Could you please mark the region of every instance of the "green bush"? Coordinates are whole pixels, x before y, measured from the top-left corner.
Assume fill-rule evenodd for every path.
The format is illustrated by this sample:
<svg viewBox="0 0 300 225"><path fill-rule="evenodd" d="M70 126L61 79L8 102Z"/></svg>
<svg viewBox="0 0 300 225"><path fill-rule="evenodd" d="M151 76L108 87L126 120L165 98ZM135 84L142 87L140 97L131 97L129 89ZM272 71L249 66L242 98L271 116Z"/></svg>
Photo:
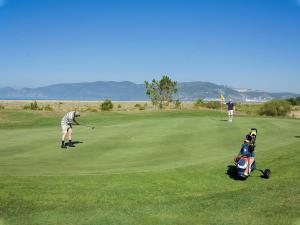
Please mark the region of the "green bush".
<svg viewBox="0 0 300 225"><path fill-rule="evenodd" d="M202 98L198 98L194 104L194 105L196 108L200 107L204 105L204 100Z"/></svg>
<svg viewBox="0 0 300 225"><path fill-rule="evenodd" d="M42 110L49 111L53 111L53 108L48 104L42 108L44 109Z"/></svg>
<svg viewBox="0 0 300 225"><path fill-rule="evenodd" d="M182 104L180 100L176 100L174 103L176 109L181 109L181 106Z"/></svg>
<svg viewBox="0 0 300 225"><path fill-rule="evenodd" d="M35 102L32 102L28 105L26 105L22 108L24 109L29 110L43 110L43 108L38 106L37 101L33 101Z"/></svg>
<svg viewBox="0 0 300 225"><path fill-rule="evenodd" d="M290 102L291 105L296 106L297 104L297 102L295 98L288 98L290 99L286 99L286 101Z"/></svg>
<svg viewBox="0 0 300 225"><path fill-rule="evenodd" d="M296 105L300 105L300 96L298 96L298 97L286 99L287 101L291 103L291 105L296 106Z"/></svg>
<svg viewBox="0 0 300 225"><path fill-rule="evenodd" d="M291 103L285 100L271 100L271 101L264 103L259 110L259 112L257 112L261 115L274 116L285 116L289 113L291 112Z"/></svg>
<svg viewBox="0 0 300 225"><path fill-rule="evenodd" d="M140 110L145 110L147 105L148 104L144 104L144 106L142 106L142 105L138 103L134 105L134 107L139 109Z"/></svg>
<svg viewBox="0 0 300 225"><path fill-rule="evenodd" d="M235 108L237 112L238 111L242 113L246 113L248 115L257 115L260 108L261 108L261 104L254 104L250 103L250 104L245 103L243 104L236 104ZM227 107L225 106L222 108L227 109Z"/></svg>
<svg viewBox="0 0 300 225"><path fill-rule="evenodd" d="M217 101L210 101L206 103L205 106L210 109L220 109L221 107L221 103Z"/></svg>
<svg viewBox="0 0 300 225"><path fill-rule="evenodd" d="M112 104L111 100L106 99L100 106L101 111L111 111L113 108L113 102Z"/></svg>
<svg viewBox="0 0 300 225"><path fill-rule="evenodd" d="M0 105L0 110L2 110L6 108L2 105Z"/></svg>

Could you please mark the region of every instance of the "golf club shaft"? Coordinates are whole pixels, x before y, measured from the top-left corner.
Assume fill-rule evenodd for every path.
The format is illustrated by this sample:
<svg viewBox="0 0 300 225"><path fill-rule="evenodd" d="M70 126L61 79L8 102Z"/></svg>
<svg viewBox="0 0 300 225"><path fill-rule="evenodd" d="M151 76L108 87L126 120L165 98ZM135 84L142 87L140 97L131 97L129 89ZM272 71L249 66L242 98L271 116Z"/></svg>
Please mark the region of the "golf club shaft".
<svg viewBox="0 0 300 225"><path fill-rule="evenodd" d="M86 124L81 124L79 125L91 128L95 128L95 126Z"/></svg>

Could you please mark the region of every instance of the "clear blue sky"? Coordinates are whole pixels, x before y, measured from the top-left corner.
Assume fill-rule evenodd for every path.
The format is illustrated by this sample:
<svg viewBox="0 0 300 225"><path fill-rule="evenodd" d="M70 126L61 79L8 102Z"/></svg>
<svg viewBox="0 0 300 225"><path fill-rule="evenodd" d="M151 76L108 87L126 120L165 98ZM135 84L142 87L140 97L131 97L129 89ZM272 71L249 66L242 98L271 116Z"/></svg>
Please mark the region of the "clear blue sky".
<svg viewBox="0 0 300 225"><path fill-rule="evenodd" d="M160 77L165 74L178 81L207 81L237 87L244 87L272 91L287 91L300 93L300 0L0 0L0 87L6 86L21 87L27 86L34 87L57 83L97 81L122 81L126 80L138 83Z"/></svg>

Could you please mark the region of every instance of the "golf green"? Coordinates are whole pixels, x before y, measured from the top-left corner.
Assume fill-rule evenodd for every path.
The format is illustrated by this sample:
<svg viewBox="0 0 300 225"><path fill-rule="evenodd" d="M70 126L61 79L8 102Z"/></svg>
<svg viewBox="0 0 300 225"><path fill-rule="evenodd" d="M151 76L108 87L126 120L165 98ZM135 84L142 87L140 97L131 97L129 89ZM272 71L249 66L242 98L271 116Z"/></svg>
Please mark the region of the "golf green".
<svg viewBox="0 0 300 225"><path fill-rule="evenodd" d="M300 224L300 154L299 150L300 140L300 120L284 118L246 117L235 117L233 123L226 122L226 114L212 111L137 112L85 113L79 118L79 123L96 125L95 130L82 126L74 126L73 140L76 148L60 149L60 120L63 114L25 111L13 111L3 110L0 115L0 225L51 225L142 224L217 224ZM257 167L261 169L270 168L272 172L271 179L263 179L257 170L245 181L235 180L233 174L233 158L238 152L246 134L253 126L258 129L256 156Z"/></svg>

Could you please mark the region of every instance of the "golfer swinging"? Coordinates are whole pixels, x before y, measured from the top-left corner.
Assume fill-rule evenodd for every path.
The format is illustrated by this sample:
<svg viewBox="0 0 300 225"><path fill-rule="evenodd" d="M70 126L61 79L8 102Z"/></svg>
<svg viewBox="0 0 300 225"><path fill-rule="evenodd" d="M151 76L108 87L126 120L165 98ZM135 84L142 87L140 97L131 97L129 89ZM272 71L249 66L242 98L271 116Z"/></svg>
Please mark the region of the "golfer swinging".
<svg viewBox="0 0 300 225"><path fill-rule="evenodd" d="M80 112L78 111L70 111L72 112L68 112L62 119L61 123L62 133L62 137L61 148L67 148L67 146L65 144L65 138L68 133L68 139L69 141L68 146L71 147L75 147L75 146L72 142L72 124L75 123L76 125L80 125L79 124L75 119L75 118L80 116Z"/></svg>

